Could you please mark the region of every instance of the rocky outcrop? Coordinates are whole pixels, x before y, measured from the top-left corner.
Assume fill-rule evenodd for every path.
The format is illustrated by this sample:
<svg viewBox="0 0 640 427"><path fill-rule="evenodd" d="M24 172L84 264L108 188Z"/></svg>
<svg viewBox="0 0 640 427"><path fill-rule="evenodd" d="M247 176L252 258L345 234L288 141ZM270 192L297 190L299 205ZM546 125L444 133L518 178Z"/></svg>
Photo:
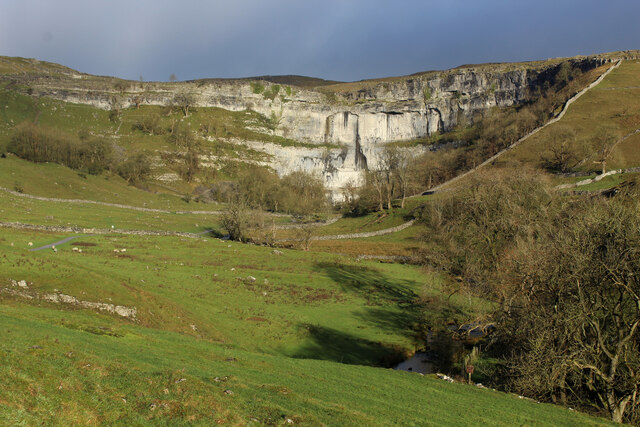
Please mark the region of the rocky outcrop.
<svg viewBox="0 0 640 427"><path fill-rule="evenodd" d="M43 293L32 290L25 280L16 281L11 279L11 287L0 288L0 292L30 300L42 300L57 304L64 304L76 307L108 312L114 314L127 318L131 320L136 320L137 310L135 307L129 307L108 303L85 301L80 300L73 296L60 293L56 290L52 293Z"/></svg>

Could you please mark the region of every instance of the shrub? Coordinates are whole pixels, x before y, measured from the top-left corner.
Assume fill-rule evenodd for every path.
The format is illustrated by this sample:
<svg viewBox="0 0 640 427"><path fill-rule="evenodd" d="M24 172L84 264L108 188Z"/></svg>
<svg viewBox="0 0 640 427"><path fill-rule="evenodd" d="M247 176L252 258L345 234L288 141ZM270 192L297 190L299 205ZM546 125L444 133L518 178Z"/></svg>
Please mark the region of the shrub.
<svg viewBox="0 0 640 427"><path fill-rule="evenodd" d="M165 129L163 128L159 114L155 113L149 115L145 115L132 125L132 130L139 130L144 133L151 135L160 135L165 133Z"/></svg>
<svg viewBox="0 0 640 427"><path fill-rule="evenodd" d="M269 89L264 90L262 93L264 98L269 99L273 101L280 91L280 85L274 84L275 85L271 85Z"/></svg>
<svg viewBox="0 0 640 427"><path fill-rule="evenodd" d="M432 94L431 93L431 89L427 86L425 86L423 90L423 95L425 103L426 102L430 100Z"/></svg>
<svg viewBox="0 0 640 427"><path fill-rule="evenodd" d="M261 83L257 82L251 82L250 85L253 93L256 94L260 94L264 92L265 88Z"/></svg>
<svg viewBox="0 0 640 427"><path fill-rule="evenodd" d="M243 242L248 240L249 222L249 213L247 204L242 197L235 196L230 198L227 209L222 216L222 226L227 232L231 240L241 241Z"/></svg>
<svg viewBox="0 0 640 427"><path fill-rule="evenodd" d="M189 150L197 148L198 141L193 131L191 131L187 125L181 122L179 122L174 128L169 138L177 147Z"/></svg>

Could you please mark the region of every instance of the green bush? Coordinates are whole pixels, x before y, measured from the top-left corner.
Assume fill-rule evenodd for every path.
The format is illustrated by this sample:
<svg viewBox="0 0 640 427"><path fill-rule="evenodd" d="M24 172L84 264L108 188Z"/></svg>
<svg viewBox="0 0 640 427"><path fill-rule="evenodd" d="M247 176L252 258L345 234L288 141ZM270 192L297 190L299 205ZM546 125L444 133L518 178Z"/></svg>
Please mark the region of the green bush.
<svg viewBox="0 0 640 427"><path fill-rule="evenodd" d="M166 130L162 125L160 116L156 113L148 115L145 115L133 124L132 127L133 130L139 130L145 134L154 135L159 135L164 134Z"/></svg>
<svg viewBox="0 0 640 427"><path fill-rule="evenodd" d="M257 82L251 82L250 85L254 94L260 94L264 92L265 88L261 83Z"/></svg>
<svg viewBox="0 0 640 427"><path fill-rule="evenodd" d="M423 90L423 95L425 103L426 102L430 100L432 93L431 94L431 89L427 86L425 86Z"/></svg>
<svg viewBox="0 0 640 427"><path fill-rule="evenodd" d="M269 89L265 90L263 93L264 98L269 99L273 101L280 91L280 85L274 84L275 85L271 85Z"/></svg>

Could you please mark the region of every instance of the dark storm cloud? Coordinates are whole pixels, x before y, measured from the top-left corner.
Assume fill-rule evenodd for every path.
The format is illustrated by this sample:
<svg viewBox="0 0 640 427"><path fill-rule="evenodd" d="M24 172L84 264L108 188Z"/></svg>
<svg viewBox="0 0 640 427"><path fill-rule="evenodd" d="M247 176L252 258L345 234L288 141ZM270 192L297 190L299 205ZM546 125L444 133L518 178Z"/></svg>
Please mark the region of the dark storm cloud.
<svg viewBox="0 0 640 427"><path fill-rule="evenodd" d="M142 75L147 80L165 80L174 72L180 80L207 77L233 77L272 74L301 74L341 80L353 80L452 67L466 63L527 60L639 48L640 27L635 24L640 8L638 0L554 0L443 0L439 1L399 0L330 0L318 1L286 0L184 1L146 0L142 1L4 0L0 4L0 55L31 57L60 63L85 72L135 79Z"/></svg>

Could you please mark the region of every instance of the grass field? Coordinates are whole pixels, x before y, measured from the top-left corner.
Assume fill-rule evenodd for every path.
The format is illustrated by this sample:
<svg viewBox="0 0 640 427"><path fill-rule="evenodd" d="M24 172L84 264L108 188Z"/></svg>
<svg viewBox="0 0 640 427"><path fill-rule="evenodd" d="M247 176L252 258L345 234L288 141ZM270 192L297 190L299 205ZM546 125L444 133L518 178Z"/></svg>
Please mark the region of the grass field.
<svg viewBox="0 0 640 427"><path fill-rule="evenodd" d="M91 294L91 300L137 307L140 324L223 341L246 349L280 353L285 355L324 358L351 363L384 364L385 359L401 358L421 345L415 331L423 308L416 304L420 296L439 295L440 278L426 276L419 268L394 264L358 262L337 255L287 251L282 255L273 254L273 249L210 239L193 239L112 235L83 237L81 241L96 245L83 248L83 254L70 251L75 242L59 246L57 254L52 251L27 252L27 242L32 241L35 247L60 240L61 235L5 230L0 244L6 257L1 262L2 278L33 282L34 290L45 292L59 291L82 299ZM469 302L461 298L452 302L455 314L450 320L464 321ZM351 339L362 343L349 352ZM339 343L338 347L322 349L325 343ZM128 250L124 255L112 252L120 247ZM87 278L100 287L88 287ZM190 327L197 324L198 334Z"/></svg>
<svg viewBox="0 0 640 427"><path fill-rule="evenodd" d="M35 164L8 154L7 158L0 159L0 186L10 190L22 192L26 194L51 198L72 199L80 199L173 211L208 210L216 211L221 208L221 204L211 203L206 204L186 202L181 195L150 191L145 190L129 185L117 175L104 174L98 175L82 174L63 166L52 163L43 163Z"/></svg>

